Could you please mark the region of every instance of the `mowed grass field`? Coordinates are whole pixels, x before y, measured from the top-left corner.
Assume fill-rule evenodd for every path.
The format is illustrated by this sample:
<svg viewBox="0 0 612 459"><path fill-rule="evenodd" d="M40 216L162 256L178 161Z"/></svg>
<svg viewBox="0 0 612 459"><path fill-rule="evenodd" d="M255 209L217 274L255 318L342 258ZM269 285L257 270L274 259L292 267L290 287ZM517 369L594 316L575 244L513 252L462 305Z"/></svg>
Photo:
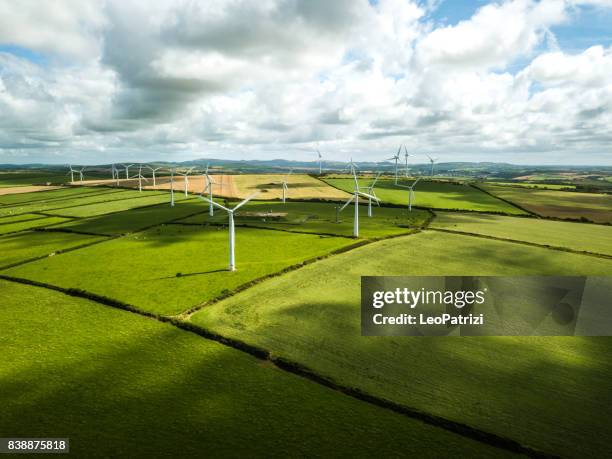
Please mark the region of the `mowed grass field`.
<svg viewBox="0 0 612 459"><path fill-rule="evenodd" d="M308 259L318 257L354 243L352 239L273 231L250 228L236 228L236 257L237 271L228 273L228 232L225 228L177 225L166 225L58 256L44 259L4 271L7 275L40 281L67 288L77 288L125 302L144 310L167 315L177 314L195 305L212 299L247 282L271 274ZM73 234L57 234L68 241ZM22 241L26 241L29 235L24 235Z"/></svg>
<svg viewBox="0 0 612 459"><path fill-rule="evenodd" d="M412 206L443 209L454 209L487 212L501 212L511 214L524 214L525 212L511 205L468 185L424 181L420 181L415 188L415 198ZM408 189L396 186L393 180L387 179L381 179L376 183L375 192L377 196L381 201L394 204L408 205ZM337 179L324 179L327 183L342 190L351 191L355 188L353 178ZM359 179L359 185L365 189L372 183L374 179ZM411 185L413 181L400 180L399 185Z"/></svg>
<svg viewBox="0 0 612 459"><path fill-rule="evenodd" d="M342 204L328 203L288 202L265 202L251 201L236 212L235 221L237 225L301 232L338 235L350 237L353 233L354 211L354 204L349 205L346 209L339 214L339 223L336 223L336 208ZM376 238L405 233L409 232L413 228L423 225L431 216L430 212L414 209L411 213L407 209L378 207L373 203L372 217L367 217L368 203L362 202L359 207L359 222L360 238ZM207 212L180 220L183 223L199 224L214 223L226 224L228 220L227 214L215 208L215 215L211 218ZM206 202L199 200L203 206L209 206Z"/></svg>
<svg viewBox="0 0 612 459"><path fill-rule="evenodd" d="M3 221L6 219L0 219L0 235L15 232L31 229L53 225L69 221L69 218L57 217L48 217L32 214L24 214L22 220L8 221ZM10 218L5 220L11 220ZM16 220L18 217L15 217Z"/></svg>
<svg viewBox="0 0 612 459"><path fill-rule="evenodd" d="M0 313L0 322L8 325L0 336L0 432L9 437L70 437L70 454L82 457L154 457L179 455L193 457L209 453L219 457L269 457L273 455L371 457L375 455L394 456L398 453L420 456L431 456L434 443L436 454L472 457L500 456L501 451L362 402L267 365L248 355L151 319L40 288L0 281L3 303Z"/></svg>
<svg viewBox="0 0 612 459"><path fill-rule="evenodd" d="M451 337L412 338L404 337L360 337L360 275L606 275L612 272L612 260L469 236L427 231L416 234L377 242L327 259L267 281L223 301L203 308L191 317L192 322L214 332L266 348L275 355L284 356L345 384L396 402L505 436L542 451L569 457L606 456L612 454L612 421L600 415L612 409L612 393L609 389L612 376L612 339L568 337L550 338L485 337L481 338Z"/></svg>
<svg viewBox="0 0 612 459"><path fill-rule="evenodd" d="M25 231L13 234L7 234L0 236L0 269L16 263L53 254L59 251L76 247L105 239L104 237L79 234Z"/></svg>
<svg viewBox="0 0 612 459"><path fill-rule="evenodd" d="M540 219L468 213L446 212L436 212L436 216L430 226L433 228L464 232L557 247L612 256L612 227L608 226L547 220Z"/></svg>
<svg viewBox="0 0 612 459"><path fill-rule="evenodd" d="M593 193L583 193L563 191L528 189L516 187L508 187L486 184L481 187L493 194L516 204L530 211L542 216L564 219L577 219L584 218L597 223L612 223L612 195Z"/></svg>
<svg viewBox="0 0 612 459"><path fill-rule="evenodd" d="M558 190L572 190L576 188L576 185L564 184L535 183L535 182L496 182L488 182L492 185L499 186L509 186L525 188L543 189Z"/></svg>

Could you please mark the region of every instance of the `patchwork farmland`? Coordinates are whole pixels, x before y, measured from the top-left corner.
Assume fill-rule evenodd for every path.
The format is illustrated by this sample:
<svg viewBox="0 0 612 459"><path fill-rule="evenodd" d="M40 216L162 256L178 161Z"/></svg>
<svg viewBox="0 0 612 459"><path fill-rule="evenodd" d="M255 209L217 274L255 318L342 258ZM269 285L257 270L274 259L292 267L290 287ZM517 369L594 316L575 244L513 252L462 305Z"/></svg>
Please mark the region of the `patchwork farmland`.
<svg viewBox="0 0 612 459"><path fill-rule="evenodd" d="M362 275L605 275L612 271L609 226L538 219L511 199L467 185L424 180L417 185L413 211L407 209L407 191L385 177L374 187L381 206L373 202L369 218L367 196L359 199L359 236L354 238L354 202L341 209L353 193L354 180L287 174L289 202L281 203L283 175L213 175L215 203L230 209L257 190L261 194L235 211L236 272L228 271L228 212L216 207L210 216L209 204L199 196L207 184L196 174L190 178L187 197L179 178L174 184L174 206L170 205L168 177L163 174L155 190L147 183L140 193L137 181L123 179L118 186L100 183L0 195L0 287L5 301L0 317L12 325L0 339L1 431L7 435L71 435L75 454L86 454L85 445L104 440L97 454L106 457L136 450L143 456L171 454L168 438L181 443L185 455L205 450L262 457L272 450L293 455L349 456L358 448L361 456L407 454L422 455L436 443L436 456L606 456L612 453L612 423L594 413L612 405L608 382L612 374L612 342L609 338L513 337L376 338L360 336L359 287ZM373 180L365 176L358 180L365 190ZM235 437L251 440L236 446Z"/></svg>

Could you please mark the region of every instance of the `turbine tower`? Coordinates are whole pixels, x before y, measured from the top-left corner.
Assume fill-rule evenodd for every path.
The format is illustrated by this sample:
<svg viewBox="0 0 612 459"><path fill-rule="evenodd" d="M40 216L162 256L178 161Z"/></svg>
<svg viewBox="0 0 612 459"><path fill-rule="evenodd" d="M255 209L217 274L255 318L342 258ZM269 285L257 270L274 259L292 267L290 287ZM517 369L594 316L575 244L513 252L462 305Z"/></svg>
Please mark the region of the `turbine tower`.
<svg viewBox="0 0 612 459"><path fill-rule="evenodd" d="M409 186L409 200L408 207L409 205L409 210L411 213L412 202L416 197L416 195L414 191L414 188L419 181L421 177L418 177L414 182L413 184Z"/></svg>
<svg viewBox="0 0 612 459"><path fill-rule="evenodd" d="M237 205L232 209L228 208L208 199L204 196L200 196L200 198L225 211L228 213L229 223L229 271L235 271L235 239L234 216L235 211L244 205L257 195L260 193L256 192L248 197Z"/></svg>
<svg viewBox="0 0 612 459"><path fill-rule="evenodd" d="M319 175L323 174L322 173L322 156L319 150L317 149L318 158L319 166Z"/></svg>
<svg viewBox="0 0 612 459"><path fill-rule="evenodd" d="M428 158L431 164L431 176L435 175L434 174L434 165L438 158L433 158L428 155L426 155Z"/></svg>
<svg viewBox="0 0 612 459"><path fill-rule="evenodd" d="M382 172L379 172L372 183L372 184L367 187L367 192L371 197L368 198L368 217L372 217L372 198L378 199L374 191L374 187L378 180ZM377 205L380 206L380 205L377 199Z"/></svg>
<svg viewBox="0 0 612 459"><path fill-rule="evenodd" d="M398 150L398 153L390 158L386 159L389 160L394 160L395 162L395 182L394 182L397 186L398 178L398 164L400 159L401 145L400 146Z"/></svg>
<svg viewBox="0 0 612 459"><path fill-rule="evenodd" d="M286 201L286 196L288 193L288 176L292 174L293 170L294 169L290 169L289 173L284 178L282 182L282 202L285 203Z"/></svg>
<svg viewBox="0 0 612 459"><path fill-rule="evenodd" d="M408 154L405 144L404 147L405 155L404 153L405 161L405 176L407 179L409 170L408 165L408 157L413 156L409 154Z"/></svg>
<svg viewBox="0 0 612 459"><path fill-rule="evenodd" d="M354 216L353 237L359 237L359 195L374 200L378 203L379 200L374 196L364 193L359 190L359 187L356 174L353 173L355 185L354 189L354 193L352 197L340 208L339 213L343 210L353 201L355 205Z"/></svg>
<svg viewBox="0 0 612 459"><path fill-rule="evenodd" d="M171 168L170 171L170 198L171 196L170 205L172 207L174 207L175 204L174 199L174 187L173 189L174 183L174 176L175 168Z"/></svg>
<svg viewBox="0 0 612 459"><path fill-rule="evenodd" d="M209 197L209 215L214 217L214 207L212 203L213 201L213 186L216 182L213 179L208 173L209 169L209 164L207 164L205 171L206 186L202 194L208 193Z"/></svg>
<svg viewBox="0 0 612 459"><path fill-rule="evenodd" d="M161 167L153 168L152 167L147 165L146 167L150 169L152 173L153 185L155 188L156 184L156 171L160 169L161 169Z"/></svg>
<svg viewBox="0 0 612 459"><path fill-rule="evenodd" d="M70 164L69 167L69 173L68 171L66 175L70 175L71 179L71 180L69 181L74 182L74 173L77 172L75 169L74 170Z"/></svg>
<svg viewBox="0 0 612 459"><path fill-rule="evenodd" d="M189 182L188 175L190 174L194 167L192 167L190 168L184 172L176 174L181 175L184 177L184 194L187 198L188 194L188 188Z"/></svg>
<svg viewBox="0 0 612 459"><path fill-rule="evenodd" d="M129 167L133 166L135 164L131 164L127 165L123 164L121 166L125 168L125 171L126 179L129 179Z"/></svg>
<svg viewBox="0 0 612 459"><path fill-rule="evenodd" d="M142 181L143 179L148 182L148 178L147 180L142 174L142 165L140 165L139 168L138 174L132 177L133 178L138 178L138 184L139 192L142 192Z"/></svg>
<svg viewBox="0 0 612 459"><path fill-rule="evenodd" d="M81 168L78 172L80 177L80 182L83 182L84 178L84 174L83 173L85 169L85 167Z"/></svg>

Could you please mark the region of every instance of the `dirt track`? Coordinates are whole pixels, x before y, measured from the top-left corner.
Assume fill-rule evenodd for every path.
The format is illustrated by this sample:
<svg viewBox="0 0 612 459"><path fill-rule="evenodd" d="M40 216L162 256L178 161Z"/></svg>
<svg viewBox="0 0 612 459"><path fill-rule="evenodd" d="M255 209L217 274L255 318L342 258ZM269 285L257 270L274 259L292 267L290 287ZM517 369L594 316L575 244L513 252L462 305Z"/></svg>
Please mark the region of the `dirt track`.
<svg viewBox="0 0 612 459"><path fill-rule="evenodd" d="M0 195L16 194L33 192L55 190L53 189L63 188L60 186L44 186L24 186L12 187L0 188Z"/></svg>

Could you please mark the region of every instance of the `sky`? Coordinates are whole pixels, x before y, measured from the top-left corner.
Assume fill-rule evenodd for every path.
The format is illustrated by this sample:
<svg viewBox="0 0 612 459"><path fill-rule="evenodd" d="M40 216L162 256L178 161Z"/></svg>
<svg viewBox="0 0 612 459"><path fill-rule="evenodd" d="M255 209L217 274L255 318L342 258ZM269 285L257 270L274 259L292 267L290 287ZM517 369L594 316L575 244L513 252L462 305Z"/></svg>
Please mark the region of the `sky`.
<svg viewBox="0 0 612 459"><path fill-rule="evenodd" d="M493 2L476 0L209 0L205 1L59 0L53 2L0 0L0 163L90 164L116 162L178 161L203 158L315 160L317 148L327 160L385 160L404 143L414 163L423 162L427 153L442 161L484 161L529 164L612 165L612 0L510 0Z"/></svg>

